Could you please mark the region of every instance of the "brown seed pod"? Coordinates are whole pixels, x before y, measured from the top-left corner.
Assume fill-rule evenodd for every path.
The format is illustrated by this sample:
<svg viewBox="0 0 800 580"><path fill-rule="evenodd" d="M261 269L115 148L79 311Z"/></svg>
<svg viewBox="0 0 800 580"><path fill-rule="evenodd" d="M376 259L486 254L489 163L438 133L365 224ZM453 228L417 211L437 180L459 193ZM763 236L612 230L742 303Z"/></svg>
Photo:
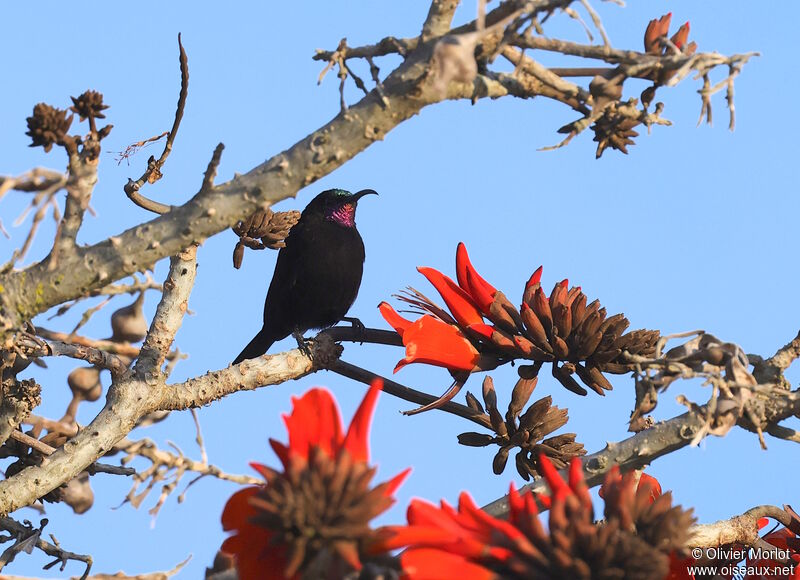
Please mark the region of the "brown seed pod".
<svg viewBox="0 0 800 580"><path fill-rule="evenodd" d="M143 314L143 307L144 294L141 292L133 303L117 310L112 314L111 319L112 335L111 340L117 342L138 342L144 339L147 333L147 323Z"/></svg>
<svg viewBox="0 0 800 580"><path fill-rule="evenodd" d="M100 382L100 370L95 367L78 367L68 374L67 381L70 389L75 397L79 397L83 400L88 400L93 401L100 397L98 393L95 397L96 391L102 392L102 386Z"/></svg>
<svg viewBox="0 0 800 580"><path fill-rule="evenodd" d="M67 381L73 396L61 421L70 422L74 421L77 415L78 407L82 401L97 401L102 395L102 385L99 378L100 370L95 367L78 367L71 372L67 377Z"/></svg>

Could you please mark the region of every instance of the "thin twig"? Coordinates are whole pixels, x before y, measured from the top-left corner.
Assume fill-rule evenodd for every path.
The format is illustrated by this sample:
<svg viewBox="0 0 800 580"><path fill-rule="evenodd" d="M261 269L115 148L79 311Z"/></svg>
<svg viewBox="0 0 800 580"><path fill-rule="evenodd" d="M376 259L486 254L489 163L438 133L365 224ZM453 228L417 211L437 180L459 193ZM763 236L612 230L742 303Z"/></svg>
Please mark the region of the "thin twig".
<svg viewBox="0 0 800 580"><path fill-rule="evenodd" d="M338 359L327 370L368 385L376 378L381 378L383 382L383 391L398 398L420 405L428 405L436 402L439 397L410 388L362 368ZM449 401L436 408L469 420L486 428L492 428L488 416L466 406Z"/></svg>
<svg viewBox="0 0 800 580"><path fill-rule="evenodd" d="M163 152L158 160L151 156L146 170L142 176L136 181L129 179L124 188L125 193L136 205L154 213L163 214L171 211L171 206L152 200L142 195L140 191L144 183L154 183L162 177L162 169L172 149L184 112L188 91L189 72L188 67L188 59L181 41L181 36L179 32L178 37L180 70L181 74L181 87L172 129L169 131Z"/></svg>

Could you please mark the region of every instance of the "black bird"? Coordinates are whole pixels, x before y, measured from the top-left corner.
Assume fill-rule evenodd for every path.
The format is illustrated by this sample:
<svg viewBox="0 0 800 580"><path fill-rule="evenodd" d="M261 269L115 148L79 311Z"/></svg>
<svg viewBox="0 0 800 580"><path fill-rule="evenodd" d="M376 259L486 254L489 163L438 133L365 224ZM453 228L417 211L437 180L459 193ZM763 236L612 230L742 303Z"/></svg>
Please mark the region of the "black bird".
<svg viewBox="0 0 800 580"><path fill-rule="evenodd" d="M298 337L307 330L332 326L343 319L357 296L362 278L365 251L363 242L355 223L356 206L360 198L368 194L378 194L374 190L366 189L353 194L341 189L331 189L318 194L304 209L298 221L291 229L279 254L264 306L264 322L261 330L235 359L233 364L264 354L274 342L293 334Z"/></svg>

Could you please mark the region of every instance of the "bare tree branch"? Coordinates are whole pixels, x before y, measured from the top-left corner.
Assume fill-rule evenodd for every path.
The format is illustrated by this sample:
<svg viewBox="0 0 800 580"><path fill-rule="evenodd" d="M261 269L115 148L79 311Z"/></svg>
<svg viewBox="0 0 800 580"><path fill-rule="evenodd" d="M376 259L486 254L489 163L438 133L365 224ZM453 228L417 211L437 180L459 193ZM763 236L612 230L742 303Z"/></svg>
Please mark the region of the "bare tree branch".
<svg viewBox="0 0 800 580"><path fill-rule="evenodd" d="M446 34L450 29L452 20L455 12L461 0L432 0L429 12L423 25L420 39L424 42L436 37Z"/></svg>
<svg viewBox="0 0 800 580"><path fill-rule="evenodd" d="M582 465L587 484L591 487L601 484L608 470L617 464L622 472L643 468L658 458L691 444L696 435L707 423L702 413L690 412L656 424L621 442L611 442L602 450L583 458ZM800 391L795 391L776 400L773 408L776 412L767 419L773 424L800 412ZM508 512L508 498L505 496L486 505L483 509L493 516L505 516ZM547 491L547 487L542 478L538 478L534 481L522 487L520 491L529 490L540 493ZM566 476L566 469L562 475Z"/></svg>
<svg viewBox="0 0 800 580"><path fill-rule="evenodd" d="M385 39L373 47L345 48L336 57L343 63L349 58L394 53L403 54L404 60L377 88L322 127L288 149L248 172L214 188L205 188L188 201L163 215L95 245L77 248L67 256L61 256L59 272L49 271L45 263L36 264L23 271L0 274L0 284L5 290L0 296L0 334L19 327L22 321L65 301L75 299L132 273L150 267L157 261L221 231L254 212L290 196L340 166L426 106L448 99L495 98L506 95L523 96L524 83L513 83L506 77L488 70L469 82L452 81L442 90L431 68L438 36L428 41ZM675 72L667 84L672 86L692 71L705 72L716 66L741 67L748 55L729 57L712 54L662 56L643 55L623 69L626 76L636 76L668 69ZM502 3L486 15L486 32L497 24L501 29L470 39L473 43L483 39L496 45L498 32L502 37L515 35L523 24L571 4L572 0L516 0ZM432 31L442 29L456 1L436 2L429 27ZM453 39L476 32L478 26L477 19L446 31ZM320 51L314 58L330 61L335 52ZM467 61L473 57L468 51L462 50ZM552 86L542 83L550 89L550 97L554 96Z"/></svg>
<svg viewBox="0 0 800 580"><path fill-rule="evenodd" d="M92 557L88 555L81 555L63 549L51 533L52 544L40 538L43 531L48 522L47 518L42 520L39 528L34 528L31 524L25 525L7 517L0 517L0 529L10 532L15 543L0 555L0 570L14 559L17 553L24 551L30 553L34 547L42 551L56 560L46 565L43 569L49 569L60 563L60 570L63 571L68 561L73 560L83 562L86 566L85 570L80 579L85 580L90 572L92 565Z"/></svg>

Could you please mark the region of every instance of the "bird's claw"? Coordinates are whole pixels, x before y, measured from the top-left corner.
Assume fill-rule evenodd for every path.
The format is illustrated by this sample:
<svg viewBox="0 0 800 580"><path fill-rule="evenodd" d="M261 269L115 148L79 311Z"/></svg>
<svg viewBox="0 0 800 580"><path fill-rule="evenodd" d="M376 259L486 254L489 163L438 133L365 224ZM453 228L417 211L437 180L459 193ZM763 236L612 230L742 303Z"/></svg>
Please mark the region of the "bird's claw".
<svg viewBox="0 0 800 580"><path fill-rule="evenodd" d="M297 342L298 348L306 357L311 358L312 356L312 351L310 345L308 345L314 341L306 341L303 335L300 331L296 331L291 334Z"/></svg>
<svg viewBox="0 0 800 580"><path fill-rule="evenodd" d="M358 318L354 317L343 317L341 320L344 322L349 322L352 326L353 330L355 331L356 337L360 339L359 341L362 345L366 335L366 326Z"/></svg>

